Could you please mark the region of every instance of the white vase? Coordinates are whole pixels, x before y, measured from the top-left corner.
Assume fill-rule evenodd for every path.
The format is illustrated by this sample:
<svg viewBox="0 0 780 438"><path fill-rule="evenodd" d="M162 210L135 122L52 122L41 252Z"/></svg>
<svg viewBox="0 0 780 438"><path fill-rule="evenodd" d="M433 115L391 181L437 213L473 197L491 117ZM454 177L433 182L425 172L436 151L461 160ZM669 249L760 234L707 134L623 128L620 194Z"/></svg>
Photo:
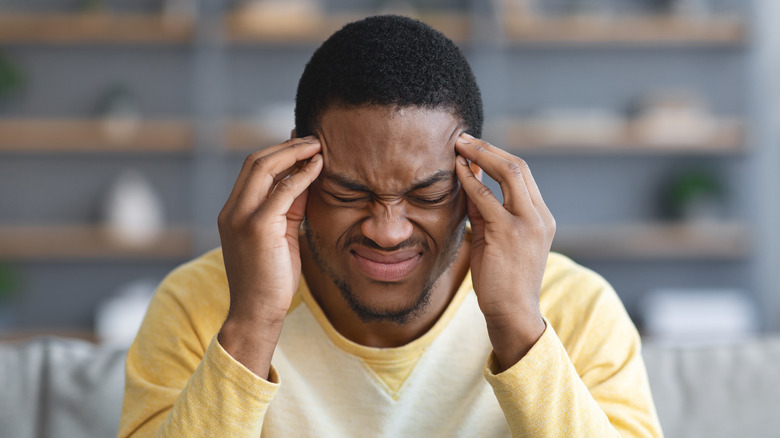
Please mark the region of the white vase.
<svg viewBox="0 0 780 438"><path fill-rule="evenodd" d="M164 221L162 203L151 185L140 172L131 169L121 173L110 189L105 203L104 216L107 234L111 241L124 246L135 247L143 247L152 244L163 231Z"/></svg>

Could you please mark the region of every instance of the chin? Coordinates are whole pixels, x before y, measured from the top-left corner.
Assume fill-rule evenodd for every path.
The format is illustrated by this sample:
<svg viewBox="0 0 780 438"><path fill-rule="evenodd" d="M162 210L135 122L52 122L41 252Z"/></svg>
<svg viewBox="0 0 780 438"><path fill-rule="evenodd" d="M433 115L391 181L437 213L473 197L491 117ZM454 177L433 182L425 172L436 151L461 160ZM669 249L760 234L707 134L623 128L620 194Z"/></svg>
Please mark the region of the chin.
<svg viewBox="0 0 780 438"><path fill-rule="evenodd" d="M336 283L339 289L352 310L365 322L374 321L390 321L402 324L408 323L425 312L429 304L433 285L427 282L419 280L393 283L365 282Z"/></svg>

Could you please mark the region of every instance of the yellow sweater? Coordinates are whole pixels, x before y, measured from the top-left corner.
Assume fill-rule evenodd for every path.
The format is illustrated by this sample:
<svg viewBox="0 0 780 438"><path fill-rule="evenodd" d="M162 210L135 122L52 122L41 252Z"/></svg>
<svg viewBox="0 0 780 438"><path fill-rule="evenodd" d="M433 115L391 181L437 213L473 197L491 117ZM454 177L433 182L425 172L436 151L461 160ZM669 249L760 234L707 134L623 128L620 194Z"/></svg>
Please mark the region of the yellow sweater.
<svg viewBox="0 0 780 438"><path fill-rule="evenodd" d="M354 344L335 331L311 296L303 279L284 324L268 382L255 375L226 353L215 338L228 311L229 297L221 250L215 250L173 271L160 286L126 361L126 388L119 436L212 437L363 437L504 436L527 437L661 437L661 433L640 351L640 338L614 291L601 277L558 254L550 254L543 281L540 305L548 326L542 337L523 359L502 373L495 374L495 360L469 274L450 305L431 331L406 346L382 349Z"/></svg>

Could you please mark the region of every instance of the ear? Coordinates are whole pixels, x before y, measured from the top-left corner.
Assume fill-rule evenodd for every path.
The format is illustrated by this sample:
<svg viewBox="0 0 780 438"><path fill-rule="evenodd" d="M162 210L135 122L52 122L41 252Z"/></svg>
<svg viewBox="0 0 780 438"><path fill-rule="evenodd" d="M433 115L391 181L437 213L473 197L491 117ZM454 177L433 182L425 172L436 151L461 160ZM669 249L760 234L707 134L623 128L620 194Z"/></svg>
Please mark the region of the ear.
<svg viewBox="0 0 780 438"><path fill-rule="evenodd" d="M291 131L291 137L290 137L291 139L296 138L296 130L294 127Z"/></svg>

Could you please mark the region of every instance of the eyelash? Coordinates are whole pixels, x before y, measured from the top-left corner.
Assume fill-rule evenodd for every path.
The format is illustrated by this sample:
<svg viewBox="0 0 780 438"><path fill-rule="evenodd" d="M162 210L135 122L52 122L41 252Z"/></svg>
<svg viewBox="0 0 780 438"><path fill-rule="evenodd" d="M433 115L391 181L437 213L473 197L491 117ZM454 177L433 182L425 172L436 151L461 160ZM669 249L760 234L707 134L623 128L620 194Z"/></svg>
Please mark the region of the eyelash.
<svg viewBox="0 0 780 438"><path fill-rule="evenodd" d="M437 204L445 200L450 194L446 194L436 199L427 199L414 197L408 198L415 202L432 205ZM369 198L365 197L355 198L344 198L336 196L331 194L332 197L339 202L344 203L355 203L368 200Z"/></svg>

